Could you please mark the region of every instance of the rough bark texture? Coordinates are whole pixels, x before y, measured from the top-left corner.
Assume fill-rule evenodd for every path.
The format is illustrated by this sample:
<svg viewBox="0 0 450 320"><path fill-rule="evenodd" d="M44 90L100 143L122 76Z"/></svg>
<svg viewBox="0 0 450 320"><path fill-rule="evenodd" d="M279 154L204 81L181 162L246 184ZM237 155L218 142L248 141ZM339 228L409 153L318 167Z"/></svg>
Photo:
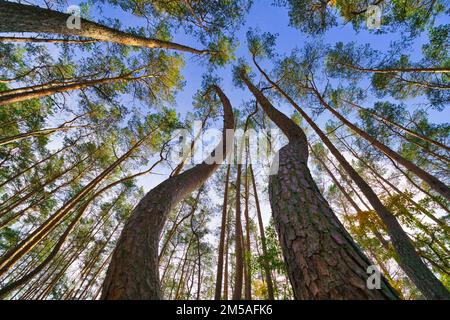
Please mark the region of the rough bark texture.
<svg viewBox="0 0 450 320"><path fill-rule="evenodd" d="M183 199L190 193L202 185L205 181L217 168L220 164L204 162L177 176L170 178L163 182L146 194L133 211L122 232L115 249L103 284L102 299L162 299L161 295L158 262L158 248L160 236L169 212ZM221 149L226 156L228 149L226 145L230 143L225 134L225 129L234 129L234 123L232 110L230 102L218 87L214 87L221 100L224 107L224 136L222 141L216 149L217 153Z"/></svg>
<svg viewBox="0 0 450 320"><path fill-rule="evenodd" d="M152 48L159 48L170 49L188 52L196 54L205 54L210 53L206 50L199 50L186 46L161 40L142 37L120 31L81 18L81 29L71 29L67 28L67 21L71 15L56 11L45 9L35 6L21 4L5 1L0 1L0 32L27 32L57 34L69 36L80 36L95 39L100 41L113 42L125 45Z"/></svg>
<svg viewBox="0 0 450 320"><path fill-rule="evenodd" d="M274 219L280 239L295 297L299 299L394 299L396 295L383 278L381 290L369 290L366 285L367 276L367 267L372 264L364 255L351 238L338 220L321 194L310 174L307 165L307 155L301 144L290 143L279 151L279 171L277 175L271 176L269 183L269 193Z"/></svg>
<svg viewBox="0 0 450 320"><path fill-rule="evenodd" d="M294 294L296 299L396 299L397 295L383 277L381 290L371 290L367 288L366 282L368 277L367 267L372 264L355 243L335 215L315 184L307 167L308 147L305 134L295 123L272 106L259 90L242 74L242 79L261 105L269 117L282 130L289 140L289 144L279 150L279 169L277 174L271 176L269 180L269 195L273 216Z"/></svg>

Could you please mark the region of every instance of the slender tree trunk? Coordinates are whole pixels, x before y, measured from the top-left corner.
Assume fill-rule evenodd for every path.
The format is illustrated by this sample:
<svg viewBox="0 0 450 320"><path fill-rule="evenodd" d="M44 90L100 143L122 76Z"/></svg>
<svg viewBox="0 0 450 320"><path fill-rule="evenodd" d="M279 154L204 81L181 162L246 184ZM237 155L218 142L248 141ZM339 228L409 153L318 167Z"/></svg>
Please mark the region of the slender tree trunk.
<svg viewBox="0 0 450 320"><path fill-rule="evenodd" d="M386 179L374 168L360 157L344 140L338 137L339 140L350 153L362 163L377 177L383 182L393 189L397 193L401 195L404 193L399 189L392 183ZM427 210L422 206L411 198L406 196L407 201L413 205L421 212L429 218L435 222L445 230L450 232L450 228L445 224L445 222L439 219L433 215ZM382 186L384 184L380 183Z"/></svg>
<svg viewBox="0 0 450 320"><path fill-rule="evenodd" d="M36 162L32 165L22 170L17 172L11 176L6 179L8 180L6 180L0 184L0 188L9 183L13 181L17 178L36 167L41 164L45 162L55 156L74 147L79 140L81 138L77 138L75 141L63 147L46 157Z"/></svg>
<svg viewBox="0 0 450 320"><path fill-rule="evenodd" d="M249 206L249 196L248 173L248 166L246 166L245 178L244 185L245 198L244 202L245 204L244 211L244 215L246 223L245 230L246 230L245 247L244 253L245 261L245 300L251 300L252 296L252 290L251 281L252 277L251 272L251 252L250 233L250 229Z"/></svg>
<svg viewBox="0 0 450 320"><path fill-rule="evenodd" d="M319 100L321 104L341 121L360 136L369 142L380 151L384 154L390 157L395 160L407 169L415 174L425 182L432 188L443 196L450 201L450 188L446 186L443 182L438 179L425 171L410 161L404 158L394 151L387 146L383 144L373 137L364 131L360 129L349 121L326 102L316 88L311 88L312 91L316 96Z"/></svg>
<svg viewBox="0 0 450 320"><path fill-rule="evenodd" d="M351 64L338 62L340 64L346 67L348 67L354 70L362 72L366 72L382 74L399 73L448 73L450 72L450 68L407 68L388 68L382 69L370 68L366 68L359 66Z"/></svg>
<svg viewBox="0 0 450 320"><path fill-rule="evenodd" d="M227 168L224 194L222 212L222 217L221 224L219 245L218 252L218 258L217 269L215 290L215 294L214 299L219 301L221 298L222 290L223 268L224 255L225 237L226 228L227 220L228 200L229 182L231 167L231 165L228 165Z"/></svg>
<svg viewBox="0 0 450 320"><path fill-rule="evenodd" d="M57 39L39 38L31 37L0 37L0 42L4 43L5 42L26 43L61 43L80 44L93 43L98 42L98 40L88 39L65 39L61 38ZM11 79L7 82L12 81Z"/></svg>
<svg viewBox="0 0 450 320"><path fill-rule="evenodd" d="M264 257L264 262L263 266L264 270L266 283L268 292L268 296L269 300L274 300L274 291L272 277L271 272L266 260L268 259L267 252L267 246L262 216L260 205L256 183L252 165L250 162L249 169L250 171L254 195L258 221L263 253Z"/></svg>
<svg viewBox="0 0 450 320"><path fill-rule="evenodd" d="M7 137L2 139L0 139L0 146L11 143L19 141L27 138L39 136L46 136L54 133L60 131L67 131L73 129L75 129L86 128L90 126L83 125L79 125L81 126L73 126L61 127L44 129L25 133L19 134L11 137Z"/></svg>
<svg viewBox="0 0 450 320"><path fill-rule="evenodd" d="M428 299L446 299L450 298L450 293L421 260L416 251L413 244L398 222L395 217L382 203L378 197L370 187L361 177L331 142L315 123L280 87L267 76L261 68L257 65L259 69L265 77L291 104L309 124L353 180L364 194L387 227L393 245L399 257L400 265L405 272ZM342 122L348 122L345 118ZM371 142L374 141L379 142L371 138ZM361 131L353 125L357 130Z"/></svg>
<svg viewBox="0 0 450 320"><path fill-rule="evenodd" d="M169 178L150 191L139 203L132 213L123 230L113 254L103 286L102 299L161 299L158 262L158 246L161 232L164 226L168 213L185 197L204 183L207 178L216 170L219 164L214 161L214 155L218 154L226 156L230 150L229 145L232 139L225 129L234 129L233 114L231 104L220 88L214 85L214 89L221 99L224 109L224 125L223 140L215 150L213 155L204 162L176 176ZM224 157L217 159L223 161Z"/></svg>
<svg viewBox="0 0 450 320"><path fill-rule="evenodd" d="M160 262L164 255L168 245L178 228L187 218L192 217L196 210L198 205L198 201L201 193L203 191L202 188L200 188L194 200L194 202L189 213L185 216L179 221L175 223L173 227L169 232L168 237L164 243L159 254L158 259Z"/></svg>
<svg viewBox="0 0 450 320"><path fill-rule="evenodd" d="M154 77L151 75L139 77L130 77L129 75L121 76L114 77L102 79L89 80L85 80L77 82L73 82L66 84L62 84L58 86L44 87L44 88L31 91L20 92L16 93L13 89L11 94L7 94L0 96L0 106L13 103L39 98L59 93L63 93L81 89L91 87L98 85L112 83L122 81L129 81L138 80L142 79L146 77Z"/></svg>
<svg viewBox="0 0 450 320"><path fill-rule="evenodd" d="M361 106L353 102L343 99L342 100L351 106L359 110L361 110L368 113L371 117L382 123L395 127L405 132L410 135L443 149L450 151L450 147L449 147L445 145L444 144L422 135L403 126L393 122L388 119L377 114L373 111L369 109L364 108Z"/></svg>
<svg viewBox="0 0 450 320"><path fill-rule="evenodd" d="M231 217L232 211L230 205L230 211L229 209L228 216L226 226L226 233L225 254L225 259L224 278L223 301L224 300L228 300L229 282L229 255L230 235L230 231Z"/></svg>
<svg viewBox="0 0 450 320"><path fill-rule="evenodd" d="M86 299L86 296L88 292L88 288L89 290L93 285L99 275L105 268L111 257L112 253L113 252L111 252L102 263L97 270L91 277L91 278L86 285L82 292L80 293L79 298L80 299Z"/></svg>
<svg viewBox="0 0 450 320"><path fill-rule="evenodd" d="M106 42L112 42L124 45L151 48L157 48L177 50L201 55L211 53L207 50L200 50L179 44L156 39L147 38L127 33L101 25L81 18L81 28L68 29L67 25L70 15L55 11L41 8L34 6L15 3L7 1L0 1L0 32L26 32L56 34L71 36L80 36Z"/></svg>
<svg viewBox="0 0 450 320"><path fill-rule="evenodd" d="M87 194L91 191L116 168L133 154L145 141L150 135L149 133L148 135L139 141L134 145L125 153L94 179L90 182L59 209L41 225L16 246L3 255L0 260L0 275L4 274L21 258L26 254L62 222L67 215L80 201Z"/></svg>
<svg viewBox="0 0 450 320"><path fill-rule="evenodd" d="M94 199L95 199L106 191L109 190L115 186L133 179L137 177L145 174L151 171L156 165L162 161L161 159L146 170L121 179L109 184L93 194L81 207L78 212L73 219L64 232L60 237L58 241L48 256L37 266L31 271L25 275L20 279L11 283L4 287L0 291L0 297L1 297L32 279L35 275L41 271L45 266L51 262L58 253L61 248L65 242L70 233L81 218ZM117 202L123 193L121 193L117 198L113 205ZM106 244L108 241L104 243Z"/></svg>
<svg viewBox="0 0 450 320"><path fill-rule="evenodd" d="M333 213L328 204L321 194L310 174L307 164L308 154L308 147L305 134L293 121L273 107L260 91L249 81L245 74L241 74L241 78L257 100L271 120L279 127L288 138L289 143L279 150L279 166L277 174L270 176L269 183L269 193L272 210L287 268L288 273L296 299L396 299L397 295L384 278L381 279L382 286L381 290L371 290L367 288L367 267L372 264L362 252Z"/></svg>
<svg viewBox="0 0 450 320"><path fill-rule="evenodd" d="M191 142L189 152L185 154L181 161L173 171L170 176L170 177L178 175L184 167L186 163L186 162L191 155L194 150L195 146L196 143L201 136L201 134L209 118L211 113L211 108L208 113L202 120L199 132L197 134Z"/></svg>
<svg viewBox="0 0 450 320"><path fill-rule="evenodd" d="M244 266L242 230L241 203L240 204L241 192L240 186L241 184L241 177L242 165L238 162L237 167L236 187L235 188L236 192L235 225L235 257L236 261L234 279L234 287L232 299L234 300L238 300L242 299L243 277L243 270Z"/></svg>

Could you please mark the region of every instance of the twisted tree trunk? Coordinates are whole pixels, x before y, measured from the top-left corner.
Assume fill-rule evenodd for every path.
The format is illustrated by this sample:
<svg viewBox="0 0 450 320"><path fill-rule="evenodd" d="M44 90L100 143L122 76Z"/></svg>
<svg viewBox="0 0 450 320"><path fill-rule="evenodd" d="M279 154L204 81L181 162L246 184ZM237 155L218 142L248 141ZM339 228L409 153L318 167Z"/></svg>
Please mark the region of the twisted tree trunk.
<svg viewBox="0 0 450 320"><path fill-rule="evenodd" d="M273 216L294 294L295 299L397 299L397 295L386 280L381 278L381 290L371 290L367 288L366 282L368 277L367 268L372 264L355 243L335 215L317 187L307 167L308 153L308 147L305 134L293 121L273 107L260 91L250 81L245 74L241 74L241 78L260 104L268 116L283 132L289 138L289 143L279 150L279 168L277 174L271 176L269 182L269 193Z"/></svg>
<svg viewBox="0 0 450 320"><path fill-rule="evenodd" d="M158 262L158 247L160 236L169 212L184 198L190 193L202 185L206 180L218 167L218 163L211 163L213 158L216 153L226 156L230 150L229 145L232 140L231 135L226 133L226 129L234 129L234 122L231 104L219 87L213 86L221 100L224 108L224 129L222 142L216 148L212 155L204 162L176 176L170 178L163 182L146 194L133 211L123 230L113 254L103 285L102 299L162 299L161 295Z"/></svg>

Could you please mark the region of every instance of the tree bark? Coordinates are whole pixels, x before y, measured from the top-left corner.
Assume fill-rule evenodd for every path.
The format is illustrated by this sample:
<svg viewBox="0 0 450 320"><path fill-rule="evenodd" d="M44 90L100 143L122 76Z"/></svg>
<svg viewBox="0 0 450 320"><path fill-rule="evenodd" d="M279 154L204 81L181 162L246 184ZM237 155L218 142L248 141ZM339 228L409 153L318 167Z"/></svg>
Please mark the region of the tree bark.
<svg viewBox="0 0 450 320"><path fill-rule="evenodd" d="M152 77L152 75L145 76L139 77L131 77L128 75L121 75L116 77L75 82L71 82L67 84L63 84L56 86L44 87L40 89L29 91L20 92L16 93L14 89L11 90L11 94L5 94L0 97L0 106L9 104L43 97L59 93L63 93L81 89L103 84L106 84L121 81L130 81L137 80L145 78Z"/></svg>
<svg viewBox="0 0 450 320"><path fill-rule="evenodd" d="M244 215L246 224L245 227L245 248L244 252L245 272L245 299L250 301L252 297L252 293L251 278L252 280L251 271L251 248L250 229L249 206L249 196L248 173L248 166L246 166L246 170L244 179L244 194L245 198L244 203Z"/></svg>

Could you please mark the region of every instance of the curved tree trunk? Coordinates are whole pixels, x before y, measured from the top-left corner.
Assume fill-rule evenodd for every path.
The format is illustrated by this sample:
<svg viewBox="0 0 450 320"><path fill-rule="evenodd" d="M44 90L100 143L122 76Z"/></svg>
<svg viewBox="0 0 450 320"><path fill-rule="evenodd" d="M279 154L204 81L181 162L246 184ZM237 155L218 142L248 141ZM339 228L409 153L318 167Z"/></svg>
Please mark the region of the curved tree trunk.
<svg viewBox="0 0 450 320"><path fill-rule="evenodd" d="M226 134L226 129L234 129L234 122L231 104L219 87L213 86L220 98L224 108L224 130L222 142L216 148L212 156L202 163L186 171L163 182L146 194L133 211L123 230L113 254L103 285L102 299L162 299L161 295L158 262L158 247L160 236L169 212L185 197L204 183L209 176L218 168L219 163L211 163L215 154L227 155L232 138Z"/></svg>
<svg viewBox="0 0 450 320"><path fill-rule="evenodd" d="M307 166L308 148L306 137L302 130L291 120L272 106L260 91L242 74L241 78L256 98L268 116L284 133L289 138L289 143L279 150L279 168L277 174L270 176L269 185L269 193L273 216L293 290L295 299L397 299L397 294L383 277L381 290L371 290L367 288L366 282L368 277L367 268L372 264L355 243L335 215L321 194L312 177Z"/></svg>
<svg viewBox="0 0 450 320"><path fill-rule="evenodd" d="M301 115L309 124L360 189L373 207L386 226L393 245L399 257L399 263L402 268L423 294L429 299L446 299L450 298L450 294L445 287L427 267L420 258L415 249L413 244L395 217L383 204L375 193L331 142L328 138L316 124L292 99L289 95L285 92L274 82L269 77L259 66L254 59L258 69L264 76L289 102ZM380 144L377 140L371 138L370 142L375 141ZM356 130L363 131L351 124ZM345 123L350 123L345 119L341 119ZM336 111L330 107L334 114Z"/></svg>

